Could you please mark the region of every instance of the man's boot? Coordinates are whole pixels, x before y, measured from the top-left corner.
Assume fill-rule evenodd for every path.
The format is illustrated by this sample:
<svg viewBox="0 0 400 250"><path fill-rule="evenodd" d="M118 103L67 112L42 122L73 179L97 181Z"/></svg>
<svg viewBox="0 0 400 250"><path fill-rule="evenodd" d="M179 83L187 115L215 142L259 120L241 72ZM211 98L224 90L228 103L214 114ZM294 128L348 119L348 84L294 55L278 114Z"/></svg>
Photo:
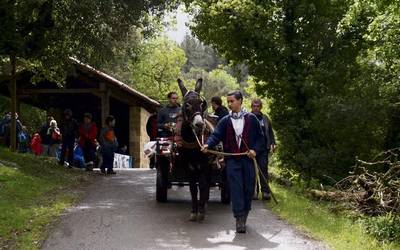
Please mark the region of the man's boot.
<svg viewBox="0 0 400 250"><path fill-rule="evenodd" d="M236 232L239 233L246 233L245 218L244 216L241 216L236 218Z"/></svg>
<svg viewBox="0 0 400 250"><path fill-rule="evenodd" d="M109 169L108 171L107 169L107 174L110 175L114 175L117 173L111 169L111 170Z"/></svg>
<svg viewBox="0 0 400 250"><path fill-rule="evenodd" d="M250 211L246 211L245 215L244 216L244 225L246 226L248 216L249 212Z"/></svg>

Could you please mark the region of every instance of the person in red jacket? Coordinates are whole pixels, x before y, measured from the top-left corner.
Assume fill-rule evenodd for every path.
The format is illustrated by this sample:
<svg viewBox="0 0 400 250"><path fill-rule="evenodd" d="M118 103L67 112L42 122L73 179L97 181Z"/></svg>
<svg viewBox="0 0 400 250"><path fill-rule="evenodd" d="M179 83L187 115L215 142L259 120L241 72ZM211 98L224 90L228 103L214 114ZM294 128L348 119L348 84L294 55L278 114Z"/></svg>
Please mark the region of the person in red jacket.
<svg viewBox="0 0 400 250"><path fill-rule="evenodd" d="M80 125L79 132L79 145L81 146L83 153L85 161L86 169L88 171L92 171L93 169L97 144L98 144L96 139L98 130L96 125L92 120L92 115L89 113L85 113L84 116L84 123Z"/></svg>
<svg viewBox="0 0 400 250"><path fill-rule="evenodd" d="M31 141L31 149L33 153L37 156L41 155L43 151L42 144L42 140L39 134L40 133L35 133Z"/></svg>

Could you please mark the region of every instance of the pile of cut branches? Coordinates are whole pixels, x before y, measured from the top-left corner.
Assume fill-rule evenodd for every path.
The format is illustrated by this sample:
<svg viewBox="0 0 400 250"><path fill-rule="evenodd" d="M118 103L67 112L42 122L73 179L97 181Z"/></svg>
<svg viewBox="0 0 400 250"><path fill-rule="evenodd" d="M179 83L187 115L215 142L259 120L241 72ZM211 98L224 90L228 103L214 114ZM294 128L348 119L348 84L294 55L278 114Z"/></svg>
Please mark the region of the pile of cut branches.
<svg viewBox="0 0 400 250"><path fill-rule="evenodd" d="M353 171L350 173L351 175L338 182L335 186L342 194L347 196L345 200L349 201L351 205L356 211L369 215L382 215L390 212L396 214L400 214L400 148L396 148L381 153L370 162L363 161L358 159Z"/></svg>

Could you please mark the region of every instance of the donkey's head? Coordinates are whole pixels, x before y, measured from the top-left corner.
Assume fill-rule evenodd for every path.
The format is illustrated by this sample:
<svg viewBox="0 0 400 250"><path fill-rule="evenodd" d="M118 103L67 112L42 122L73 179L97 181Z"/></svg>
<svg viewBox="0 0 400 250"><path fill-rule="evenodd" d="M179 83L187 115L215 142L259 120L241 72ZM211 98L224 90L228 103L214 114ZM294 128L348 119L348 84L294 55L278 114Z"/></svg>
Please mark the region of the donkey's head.
<svg viewBox="0 0 400 250"><path fill-rule="evenodd" d="M207 108L207 102L201 97L200 93L202 86L202 80L201 78L196 81L195 91L188 91L184 85L181 79L178 79L178 84L183 96L183 105L182 110L183 116L185 121L190 123L192 127L196 129L202 129L204 125L203 113Z"/></svg>

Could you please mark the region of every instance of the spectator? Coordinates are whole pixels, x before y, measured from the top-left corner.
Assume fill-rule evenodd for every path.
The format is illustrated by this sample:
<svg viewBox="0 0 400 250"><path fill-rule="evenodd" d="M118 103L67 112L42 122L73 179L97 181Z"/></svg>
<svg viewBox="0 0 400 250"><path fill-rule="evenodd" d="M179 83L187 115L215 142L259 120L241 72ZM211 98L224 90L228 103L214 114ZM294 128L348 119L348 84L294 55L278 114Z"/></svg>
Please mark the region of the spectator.
<svg viewBox="0 0 400 250"><path fill-rule="evenodd" d="M6 126L11 120L11 113L9 112L5 112L3 116L0 120L0 137L5 137L6 133Z"/></svg>
<svg viewBox="0 0 400 250"><path fill-rule="evenodd" d="M217 122L218 122L225 116L229 114L229 113L228 109L224 106L222 104L222 100L220 97L216 96L213 96L211 100L212 109L214 110L214 115L218 116Z"/></svg>
<svg viewBox="0 0 400 250"><path fill-rule="evenodd" d="M107 168L107 174L116 174L113 170L114 157L114 153L117 152L118 148L118 142L114 132L115 122L115 118L112 116L108 116L105 121L106 124L104 128L102 128L99 139L100 145L100 151L102 158L102 164L100 168L102 174L105 174Z"/></svg>
<svg viewBox="0 0 400 250"><path fill-rule="evenodd" d="M8 147L10 147L11 143L11 113L9 112L6 116L5 118L3 127L5 135L4 135L7 148ZM22 123L19 121L17 112L16 114L15 112L16 124L16 128L17 142L18 144L18 134L21 132L22 128Z"/></svg>
<svg viewBox="0 0 400 250"><path fill-rule="evenodd" d="M17 136L18 142L18 151L21 153L27 153L29 148L30 137L26 127L24 126L22 126L22 128L20 132L18 134L18 138Z"/></svg>
<svg viewBox="0 0 400 250"><path fill-rule="evenodd" d="M60 129L58 128L56 120L51 120L50 122L50 126L46 135L50 137L49 144L49 156L52 157L56 157L58 156L57 152L61 142L62 137L61 134Z"/></svg>
<svg viewBox="0 0 400 250"><path fill-rule="evenodd" d="M42 147L42 141L40 136L39 133L35 133L31 141L31 149L32 151L36 156L41 155L42 155L43 148Z"/></svg>
<svg viewBox="0 0 400 250"><path fill-rule="evenodd" d="M268 160L269 152L273 153L276 147L275 138L274 133L272 128L272 124L268 116L261 111L262 107L262 102L260 99L256 99L251 102L252 113L256 116L259 121L260 125L262 129L264 143L264 147L261 151L256 157L258 164L264 176L268 179ZM262 198L265 200L270 200L270 191L267 184L264 179L265 178L260 178L261 184ZM258 196L256 194L255 198ZM257 189L256 192L257 194Z"/></svg>
<svg viewBox="0 0 400 250"><path fill-rule="evenodd" d="M47 116L46 122L43 124L39 131L40 139L41 137L42 149L42 155L48 156L49 154L50 156L49 150L49 146L51 138L51 136L47 134L50 127L50 121L54 120L55 119L51 116Z"/></svg>
<svg viewBox="0 0 400 250"><path fill-rule="evenodd" d="M65 158L67 158L67 162L69 167L72 167L74 162L73 156L74 152L74 147L77 136L78 138L78 133L79 127L78 123L73 117L72 111L70 109L66 109L64 112L64 119L61 124L60 126L60 130L62 135L62 145L60 159L59 164L64 166Z"/></svg>
<svg viewBox="0 0 400 250"><path fill-rule="evenodd" d="M83 124L80 125L79 132L79 145L81 146L83 153L85 161L86 170L88 171L92 171L94 166L95 154L97 145L97 141L96 139L98 130L96 125L92 120L92 115L89 113L85 113L84 116L84 120Z"/></svg>

